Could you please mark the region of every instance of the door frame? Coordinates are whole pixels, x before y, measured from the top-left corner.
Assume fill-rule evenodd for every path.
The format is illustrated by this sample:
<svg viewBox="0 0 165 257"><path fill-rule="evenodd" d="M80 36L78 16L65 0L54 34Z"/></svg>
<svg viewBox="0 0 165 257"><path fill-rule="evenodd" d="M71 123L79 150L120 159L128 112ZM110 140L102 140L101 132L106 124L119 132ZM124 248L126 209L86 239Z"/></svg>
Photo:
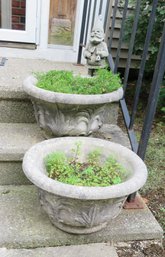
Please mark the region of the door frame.
<svg viewBox="0 0 165 257"><path fill-rule="evenodd" d="M50 1L48 0L38 0L37 8L36 21L36 28L35 33L36 37L35 41L36 45L36 50L9 48L10 47L4 48L3 49L3 56L8 57L24 58L35 59L39 58L59 62L64 62L77 63L78 51L79 53L80 36L82 24L82 18L84 5L84 1L87 1L85 0L76 0L78 1L76 13L75 31L74 36L74 41L73 46L52 45L48 45L48 37L49 17L49 13ZM90 13L90 18L93 17L93 8L91 8ZM95 1L93 0L89 0L93 2ZM2 49L1 46L0 49Z"/></svg>
<svg viewBox="0 0 165 257"><path fill-rule="evenodd" d="M4 28L11 29L11 15L12 11L11 4L11 0L1 0L1 27Z"/></svg>
<svg viewBox="0 0 165 257"><path fill-rule="evenodd" d="M2 41L6 41L32 43L36 43L36 34L37 16L38 0L26 0L26 23L25 30L20 30L6 29L4 28L0 29L0 40ZM1 0L3 9L7 10L6 8L11 8L11 2L10 0ZM2 22L4 18L4 21L8 19L6 18L9 18L9 15L5 17L5 15L2 16ZM8 12L7 12L8 14L10 13ZM11 18L10 21L11 23ZM9 6L10 3L10 7ZM33 5L33 9L32 7Z"/></svg>
<svg viewBox="0 0 165 257"><path fill-rule="evenodd" d="M49 23L49 16L50 0L45 0L47 1L42 0L41 2L40 11L40 17L41 15L42 19L40 19L40 36L37 41L39 45L40 48L49 48L56 49L69 50L76 51L79 43L79 38L80 34L82 17L82 13L84 2L84 0L77 0L76 14L75 21L74 37L73 44L72 46L56 45L48 44Z"/></svg>

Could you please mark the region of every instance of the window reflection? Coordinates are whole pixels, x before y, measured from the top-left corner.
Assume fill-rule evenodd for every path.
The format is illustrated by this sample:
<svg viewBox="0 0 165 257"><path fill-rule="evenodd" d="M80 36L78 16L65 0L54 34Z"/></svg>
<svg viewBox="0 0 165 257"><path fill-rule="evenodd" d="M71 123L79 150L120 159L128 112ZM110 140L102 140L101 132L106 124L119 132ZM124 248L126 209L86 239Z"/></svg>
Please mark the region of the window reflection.
<svg viewBox="0 0 165 257"><path fill-rule="evenodd" d="M77 0L51 0L50 3L49 27L49 35L48 42L49 44L64 45L73 45L74 32L75 22L76 8Z"/></svg>
<svg viewBox="0 0 165 257"><path fill-rule="evenodd" d="M26 17L26 0L0 0L0 28L6 29L21 30L25 30L25 26L26 20L25 15Z"/></svg>

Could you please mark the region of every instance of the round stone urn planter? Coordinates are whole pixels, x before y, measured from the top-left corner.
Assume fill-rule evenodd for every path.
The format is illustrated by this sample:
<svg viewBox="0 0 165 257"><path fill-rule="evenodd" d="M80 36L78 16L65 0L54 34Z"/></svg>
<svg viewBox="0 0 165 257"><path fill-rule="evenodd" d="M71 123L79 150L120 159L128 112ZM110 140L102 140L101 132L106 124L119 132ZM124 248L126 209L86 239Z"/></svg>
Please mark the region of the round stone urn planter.
<svg viewBox="0 0 165 257"><path fill-rule="evenodd" d="M27 151L23 160L23 171L29 180L38 187L40 203L48 215L52 223L60 229L70 233L81 234L86 234L98 231L104 227L121 212L123 205L128 195L139 190L145 183L147 178L147 170L145 164L137 155L127 148L115 143L100 139L84 137L66 137L62 138L50 139L37 144ZM76 142L80 142L81 146L80 161L85 162L87 154L94 149L100 149L102 154L102 160L106 159L111 154L115 156L116 160L124 166L127 171L127 177L124 182L119 184L105 187L97 187L75 186L59 182L48 177L44 162L45 157L52 152L57 151L62 151L69 156L74 153L72 150L75 146Z"/></svg>
<svg viewBox="0 0 165 257"><path fill-rule="evenodd" d="M36 87L37 80L34 76L30 76L23 82L23 88L25 92L29 95L32 101L35 113L36 120L39 125L45 132L47 137L56 136L54 137L67 136L73 136L88 135L92 133L97 131L104 123L109 123L110 119L115 119L117 111L116 105L111 108L112 102L118 102L123 96L123 89L121 88L113 92L105 94L99 95L87 95L73 94L59 93L53 92Z"/></svg>

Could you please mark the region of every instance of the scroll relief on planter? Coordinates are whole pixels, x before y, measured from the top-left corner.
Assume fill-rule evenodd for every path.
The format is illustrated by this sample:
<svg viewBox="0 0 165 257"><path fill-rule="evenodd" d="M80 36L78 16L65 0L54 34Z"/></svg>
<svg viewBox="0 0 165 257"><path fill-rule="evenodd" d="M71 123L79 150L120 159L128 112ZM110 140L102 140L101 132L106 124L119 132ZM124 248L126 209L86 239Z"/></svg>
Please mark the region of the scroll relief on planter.
<svg viewBox="0 0 165 257"><path fill-rule="evenodd" d="M104 121L103 120L106 115L106 110L103 105L89 105L85 106L81 105L73 106L75 105L67 105L67 106L60 104L43 103L38 101L37 103L33 100L33 105L35 112L35 116L37 121L42 129L48 133L46 134L58 136L71 135L69 136L78 135L88 135L98 130L102 125Z"/></svg>
<svg viewBox="0 0 165 257"><path fill-rule="evenodd" d="M101 68L105 68L107 65L106 60L109 54L108 51L106 43L104 41L104 33L103 24L100 17L98 17L95 21L92 31L90 35L90 39L84 51L84 56L87 60L87 65L89 72L89 74L93 75L93 73L96 69Z"/></svg>
<svg viewBox="0 0 165 257"><path fill-rule="evenodd" d="M75 199L71 199L53 195L45 191L40 189L39 192L40 203L48 214L50 219L51 219L52 223L56 224L57 223L61 223L75 227L84 227L88 228L99 225L106 222L106 223L110 220L116 217L120 212L126 197L122 197L118 198L99 201L86 201L82 202L81 200Z"/></svg>

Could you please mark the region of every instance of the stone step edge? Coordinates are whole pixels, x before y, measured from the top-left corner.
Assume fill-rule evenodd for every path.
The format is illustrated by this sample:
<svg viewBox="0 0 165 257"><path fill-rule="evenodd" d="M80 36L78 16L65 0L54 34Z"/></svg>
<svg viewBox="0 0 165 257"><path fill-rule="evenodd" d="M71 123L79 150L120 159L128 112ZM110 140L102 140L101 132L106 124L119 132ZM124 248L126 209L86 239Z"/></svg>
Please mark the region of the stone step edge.
<svg viewBox="0 0 165 257"><path fill-rule="evenodd" d="M29 100L30 102L30 99L28 95L24 92L23 88L19 87L21 88L15 88L15 89L9 86L7 86L4 88L0 87L0 100L23 100L21 101L25 100Z"/></svg>
<svg viewBox="0 0 165 257"><path fill-rule="evenodd" d="M46 138L44 138L44 133L39 127L36 123L0 123L1 138L0 139L0 161L22 161L24 155L27 150L33 145L44 140L46 140ZM111 125L105 124L100 130L100 132L96 132L93 136L100 138L113 141L114 142L119 143L129 148L130 146L128 138L123 132L117 125Z"/></svg>
<svg viewBox="0 0 165 257"><path fill-rule="evenodd" d="M76 245L92 243L115 242L119 242L135 240L141 241L146 240L161 240L163 235L163 231L153 215L146 205L144 209L136 210L122 210L121 214L115 219L110 222L105 229L88 235L75 235L64 232L52 225L46 213L42 209L39 203L37 188L33 185L28 185L24 186L0 186L0 228L1 226L0 235L0 247L15 248L21 248L19 249L27 248L50 247L69 245Z"/></svg>
<svg viewBox="0 0 165 257"><path fill-rule="evenodd" d="M0 161L20 161L22 160L25 153L30 147L39 142L45 140L45 139L41 130L37 124L35 123L0 123L1 138L0 139Z"/></svg>
<svg viewBox="0 0 165 257"><path fill-rule="evenodd" d="M44 256L51 257L88 257L92 256L97 257L103 256L101 257L116 257L118 256L116 251L115 248L106 243L97 243L95 244L91 244L77 245L71 246L51 247L40 248L30 249L14 249L0 248L0 256L3 257L29 257L46 257Z"/></svg>

